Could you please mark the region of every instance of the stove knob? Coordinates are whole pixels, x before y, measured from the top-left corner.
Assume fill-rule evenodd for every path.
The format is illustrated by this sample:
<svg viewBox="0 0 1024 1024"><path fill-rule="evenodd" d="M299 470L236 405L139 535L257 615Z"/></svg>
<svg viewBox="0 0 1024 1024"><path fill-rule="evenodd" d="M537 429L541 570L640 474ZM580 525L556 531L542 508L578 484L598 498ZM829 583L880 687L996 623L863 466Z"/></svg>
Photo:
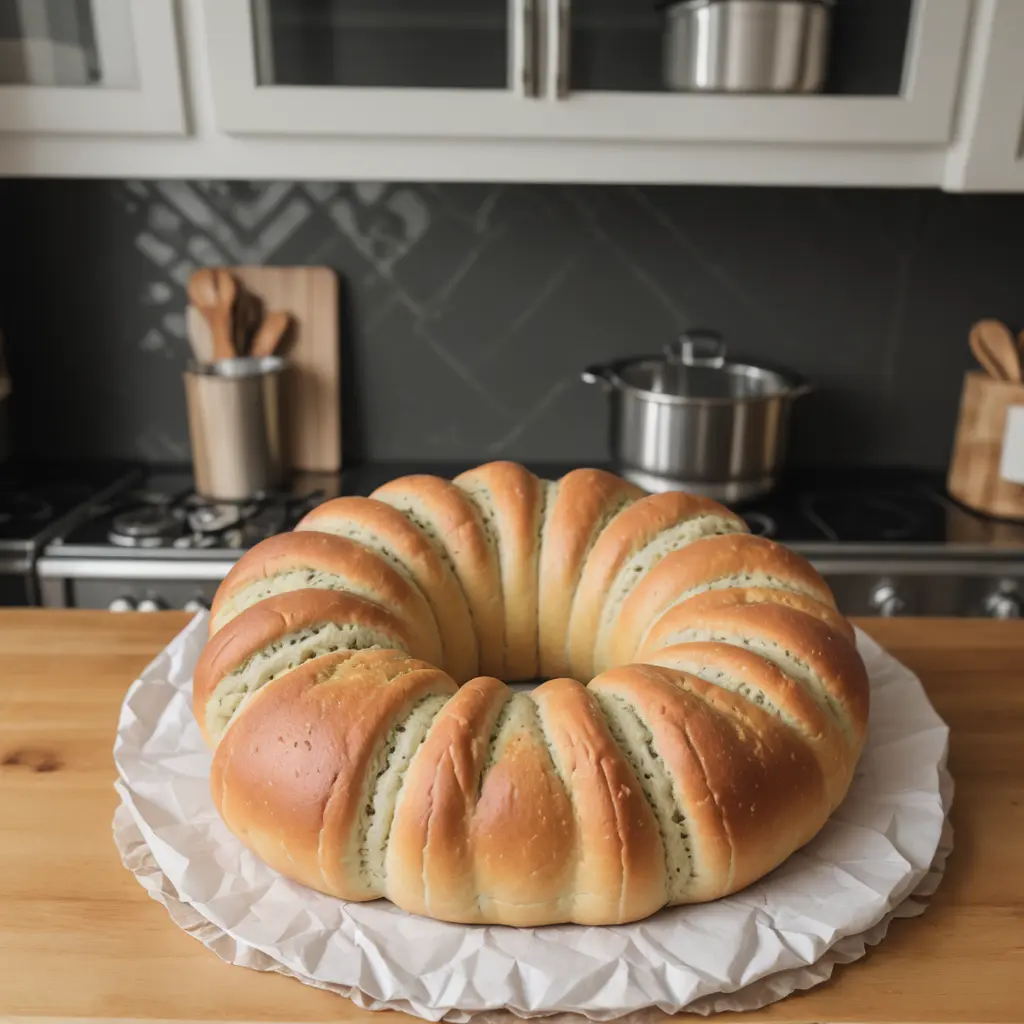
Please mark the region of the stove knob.
<svg viewBox="0 0 1024 1024"><path fill-rule="evenodd" d="M244 547L244 535L242 530L236 528L224 532L224 543L229 548L236 549Z"/></svg>
<svg viewBox="0 0 1024 1024"><path fill-rule="evenodd" d="M132 612L136 610L136 606L134 600L128 597L118 597L109 603L107 610L116 613Z"/></svg>
<svg viewBox="0 0 1024 1024"><path fill-rule="evenodd" d="M883 579L876 584L868 598L869 607L878 615L884 617L894 617L903 613L906 608L906 601L898 590L894 582L888 579Z"/></svg>
<svg viewBox="0 0 1024 1024"><path fill-rule="evenodd" d="M137 611L145 613L162 611L165 606L159 599L151 598L143 598L138 604Z"/></svg>
<svg viewBox="0 0 1024 1024"><path fill-rule="evenodd" d="M209 610L206 602L198 598L194 598L189 600L184 604L183 609L186 612L193 614Z"/></svg>
<svg viewBox="0 0 1024 1024"><path fill-rule="evenodd" d="M1014 619L1021 618L1024 610L1021 594L1014 589L1009 589L1001 584L988 594L983 601L983 606L986 616L996 619Z"/></svg>

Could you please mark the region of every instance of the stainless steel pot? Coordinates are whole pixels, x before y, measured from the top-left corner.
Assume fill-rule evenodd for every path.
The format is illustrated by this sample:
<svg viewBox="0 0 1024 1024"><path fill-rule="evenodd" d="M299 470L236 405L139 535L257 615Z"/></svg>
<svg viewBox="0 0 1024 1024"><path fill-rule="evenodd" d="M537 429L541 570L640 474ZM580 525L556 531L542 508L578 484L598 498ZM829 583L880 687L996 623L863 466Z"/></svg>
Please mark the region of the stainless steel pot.
<svg viewBox="0 0 1024 1024"><path fill-rule="evenodd" d="M664 75L666 87L673 90L751 93L815 93L824 86L830 28L832 0L683 0L667 5L664 44Z"/></svg>
<svg viewBox="0 0 1024 1024"><path fill-rule="evenodd" d="M611 397L610 442L612 457L622 475L649 491L687 490L725 501L745 500L772 490L783 460L792 401L810 389L798 376L773 369L725 361L725 345L715 332L697 331L684 334L663 356L621 361L587 368L582 375L584 382L603 385Z"/></svg>

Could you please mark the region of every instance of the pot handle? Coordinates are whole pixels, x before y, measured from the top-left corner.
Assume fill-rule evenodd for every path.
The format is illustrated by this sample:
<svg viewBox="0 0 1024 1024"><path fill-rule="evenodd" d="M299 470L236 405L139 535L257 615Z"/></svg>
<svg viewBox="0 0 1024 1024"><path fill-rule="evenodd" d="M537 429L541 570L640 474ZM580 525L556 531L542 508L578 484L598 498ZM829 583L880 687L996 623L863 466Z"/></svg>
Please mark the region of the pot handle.
<svg viewBox="0 0 1024 1024"><path fill-rule="evenodd" d="M706 366L718 369L725 364L726 346L720 334L712 330L696 329L683 333L672 343L665 347L664 352L668 360L690 366Z"/></svg>
<svg viewBox="0 0 1024 1024"><path fill-rule="evenodd" d="M604 390L608 391L612 390L613 385L611 380L609 367L602 365L592 365L585 368L581 373L581 378L585 383L600 385Z"/></svg>

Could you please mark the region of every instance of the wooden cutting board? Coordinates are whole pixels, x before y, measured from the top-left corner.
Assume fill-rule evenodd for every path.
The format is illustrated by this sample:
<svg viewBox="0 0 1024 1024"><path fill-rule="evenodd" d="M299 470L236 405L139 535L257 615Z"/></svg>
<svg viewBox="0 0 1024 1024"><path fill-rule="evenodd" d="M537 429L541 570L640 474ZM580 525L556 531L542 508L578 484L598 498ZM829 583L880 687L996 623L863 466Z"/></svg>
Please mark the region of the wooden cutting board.
<svg viewBox="0 0 1024 1024"><path fill-rule="evenodd" d="M261 299L265 310L282 310L292 314L294 325L279 353L289 358L291 368L286 380L284 400L286 462L291 469L314 472L337 472L342 466L340 323L339 314L339 281L335 271L328 267L295 267L241 266L228 268L245 288Z"/></svg>

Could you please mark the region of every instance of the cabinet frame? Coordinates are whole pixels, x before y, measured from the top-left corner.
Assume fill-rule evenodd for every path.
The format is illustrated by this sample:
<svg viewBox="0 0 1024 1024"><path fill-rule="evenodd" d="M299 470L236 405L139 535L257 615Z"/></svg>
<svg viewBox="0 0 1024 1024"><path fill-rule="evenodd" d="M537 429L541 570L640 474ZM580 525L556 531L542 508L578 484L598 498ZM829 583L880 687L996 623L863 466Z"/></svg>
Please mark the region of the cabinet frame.
<svg viewBox="0 0 1024 1024"><path fill-rule="evenodd" d="M21 85L0 86L0 133L44 135L112 135L169 136L186 134L187 126L184 102L178 30L174 0L145 0L144 4L132 2L129 8L137 85L68 87ZM99 11L110 4L103 0L95 0ZM102 30L97 33L102 44L104 34Z"/></svg>
<svg viewBox="0 0 1024 1024"><path fill-rule="evenodd" d="M543 58L541 97L533 98L517 87L504 90L278 86L257 86L254 45L238 45L239 40L254 40L250 0L202 0L214 101L219 129L237 135L507 139L695 143L767 143L843 145L919 146L948 144L952 136L962 63L973 0L915 0L909 35L902 93L891 97L803 95L797 96L745 96L669 93L566 92L557 88L551 67L565 40L558 33L560 0L540 0L538 51ZM529 44L520 31L512 31L513 56ZM511 0L513 29L520 25L523 0Z"/></svg>
<svg viewBox="0 0 1024 1024"><path fill-rule="evenodd" d="M1020 69L1024 49L1024 4L1016 0L978 0L959 126L947 162L944 184L947 189L957 191L1024 191L1024 75Z"/></svg>

